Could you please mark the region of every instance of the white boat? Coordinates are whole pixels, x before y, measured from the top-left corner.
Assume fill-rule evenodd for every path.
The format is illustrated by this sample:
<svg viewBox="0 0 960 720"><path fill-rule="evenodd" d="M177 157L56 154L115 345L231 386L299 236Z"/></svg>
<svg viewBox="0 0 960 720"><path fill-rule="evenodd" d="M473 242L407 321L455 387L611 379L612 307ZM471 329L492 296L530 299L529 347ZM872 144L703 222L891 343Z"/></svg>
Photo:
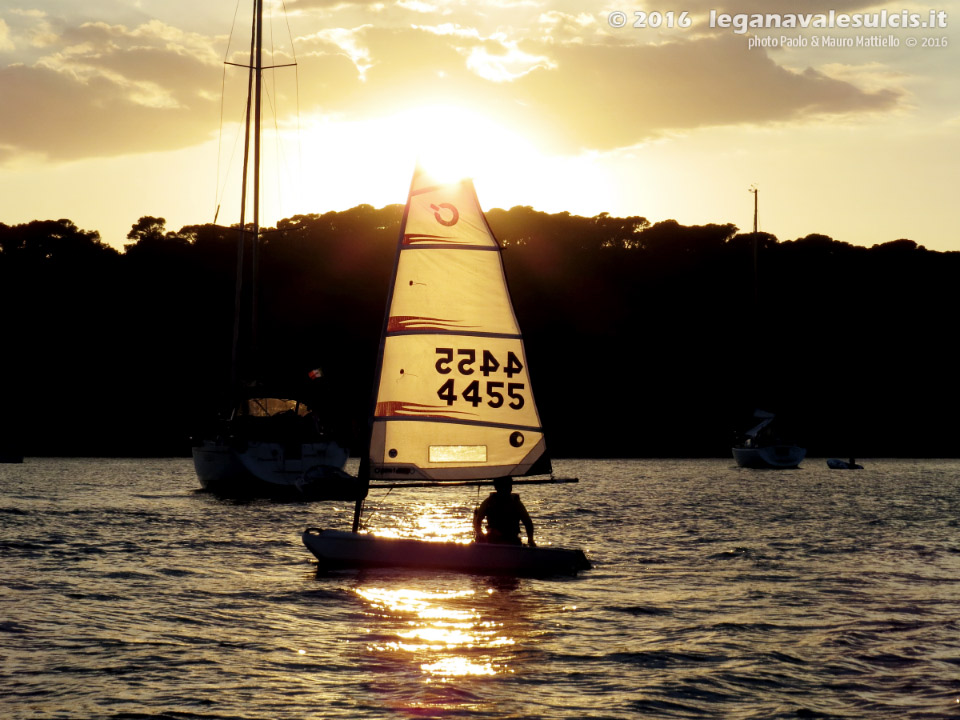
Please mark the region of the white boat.
<svg viewBox="0 0 960 720"><path fill-rule="evenodd" d="M379 351L369 446L361 458L360 475L372 488L472 484L491 484L494 479L551 473L541 423L531 387L523 341L507 287L499 245L485 219L470 180L440 185L418 169L414 174L402 222ZM323 567L380 565L523 574L572 572L589 566L581 551L514 545L439 543L410 539L388 539L358 532L363 501L357 502L352 533L307 529L302 539ZM551 479L534 482L563 482Z"/></svg>
<svg viewBox="0 0 960 720"><path fill-rule="evenodd" d="M353 500L365 493L363 484L342 470L349 454L346 449L334 441L326 439L322 426L306 404L287 397L257 397L242 398L229 418L222 423L219 434L193 448L194 467L203 488L221 496L239 498L262 497L299 500Z"/></svg>
<svg viewBox="0 0 960 720"><path fill-rule="evenodd" d="M771 431L770 427L776 415L762 410L756 410L753 416L761 422L744 433L744 440L732 448L733 457L739 467L763 469L790 469L798 467L805 457L806 449L791 443L781 442Z"/></svg>
<svg viewBox="0 0 960 720"><path fill-rule="evenodd" d="M253 36L248 69L249 75L240 214L237 230L237 259L231 380L231 400L214 433L196 443L192 451L196 472L203 488L227 497L268 497L310 500L354 499L365 494L364 485L342 471L348 456L348 450L327 434L298 387L297 392L272 393L251 375L256 351L257 302L256 257L259 250L260 148L261 88L264 68L260 46L263 33L262 0L253 0ZM248 169L252 164L252 224L246 221Z"/></svg>

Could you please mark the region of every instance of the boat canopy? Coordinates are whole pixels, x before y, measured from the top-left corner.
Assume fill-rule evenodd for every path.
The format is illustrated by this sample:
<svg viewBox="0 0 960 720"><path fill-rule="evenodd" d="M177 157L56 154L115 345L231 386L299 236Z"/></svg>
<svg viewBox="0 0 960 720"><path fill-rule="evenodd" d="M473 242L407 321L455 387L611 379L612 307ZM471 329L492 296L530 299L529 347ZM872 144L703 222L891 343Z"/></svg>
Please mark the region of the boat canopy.
<svg viewBox="0 0 960 720"><path fill-rule="evenodd" d="M745 432L746 437L756 438L761 431L769 425L775 417L775 415L766 411L760 410L756 410L754 413L754 417L763 420L759 424Z"/></svg>
<svg viewBox="0 0 960 720"><path fill-rule="evenodd" d="M246 400L246 415L253 417L271 417L290 412L300 416L305 416L310 412L310 408L304 403L297 400L271 397L251 397Z"/></svg>

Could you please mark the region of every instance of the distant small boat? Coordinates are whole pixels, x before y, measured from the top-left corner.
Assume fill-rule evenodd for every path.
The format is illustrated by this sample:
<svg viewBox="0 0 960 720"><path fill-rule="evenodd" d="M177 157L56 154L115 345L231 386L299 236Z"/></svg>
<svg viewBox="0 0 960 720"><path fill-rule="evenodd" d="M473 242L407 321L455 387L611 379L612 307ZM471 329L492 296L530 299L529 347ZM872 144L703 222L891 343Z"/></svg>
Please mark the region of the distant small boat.
<svg viewBox="0 0 960 720"><path fill-rule="evenodd" d="M733 457L739 467L763 469L795 469L805 457L806 449L791 443L783 443L771 433L770 425L775 418L775 414L757 409L753 415L762 421L744 433L744 440L732 448Z"/></svg>
<svg viewBox="0 0 960 720"><path fill-rule="evenodd" d="M0 463L22 463L24 460L24 456L21 452L10 449L0 449Z"/></svg>
<svg viewBox="0 0 960 720"><path fill-rule="evenodd" d="M0 424L0 463L22 463L24 459L23 449L23 444L21 440L20 434L16 429Z"/></svg>
<svg viewBox="0 0 960 720"><path fill-rule="evenodd" d="M864 469L862 465L856 463L854 457L846 461L840 459L832 458L825 461L830 469L851 469L855 470L860 469Z"/></svg>

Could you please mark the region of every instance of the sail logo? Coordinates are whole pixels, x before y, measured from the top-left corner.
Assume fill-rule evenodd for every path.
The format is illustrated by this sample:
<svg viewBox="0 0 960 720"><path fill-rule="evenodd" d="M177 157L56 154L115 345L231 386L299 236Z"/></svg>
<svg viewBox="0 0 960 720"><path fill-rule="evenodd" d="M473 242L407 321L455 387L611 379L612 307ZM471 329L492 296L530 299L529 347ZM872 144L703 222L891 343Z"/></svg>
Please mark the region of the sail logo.
<svg viewBox="0 0 960 720"><path fill-rule="evenodd" d="M430 209L434 210L434 216L438 223L446 227L450 227L456 224L459 219L459 213L457 209L454 205L447 203L441 203L440 205L432 204L430 205ZM448 219L445 217L446 213L441 213L441 210L449 211L452 216Z"/></svg>

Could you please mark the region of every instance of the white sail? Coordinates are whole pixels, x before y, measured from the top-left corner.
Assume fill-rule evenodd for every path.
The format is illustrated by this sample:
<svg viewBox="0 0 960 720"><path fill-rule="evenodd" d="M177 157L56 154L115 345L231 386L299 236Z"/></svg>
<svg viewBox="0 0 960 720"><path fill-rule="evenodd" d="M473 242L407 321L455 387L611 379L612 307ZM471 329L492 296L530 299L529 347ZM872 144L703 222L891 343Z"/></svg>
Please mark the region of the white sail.
<svg viewBox="0 0 960 720"><path fill-rule="evenodd" d="M471 181L435 185L424 172L414 173L400 235L379 362L377 389L368 459L371 480L466 480L549 472L541 425L531 388L523 343L506 284L499 245L486 222Z"/></svg>

